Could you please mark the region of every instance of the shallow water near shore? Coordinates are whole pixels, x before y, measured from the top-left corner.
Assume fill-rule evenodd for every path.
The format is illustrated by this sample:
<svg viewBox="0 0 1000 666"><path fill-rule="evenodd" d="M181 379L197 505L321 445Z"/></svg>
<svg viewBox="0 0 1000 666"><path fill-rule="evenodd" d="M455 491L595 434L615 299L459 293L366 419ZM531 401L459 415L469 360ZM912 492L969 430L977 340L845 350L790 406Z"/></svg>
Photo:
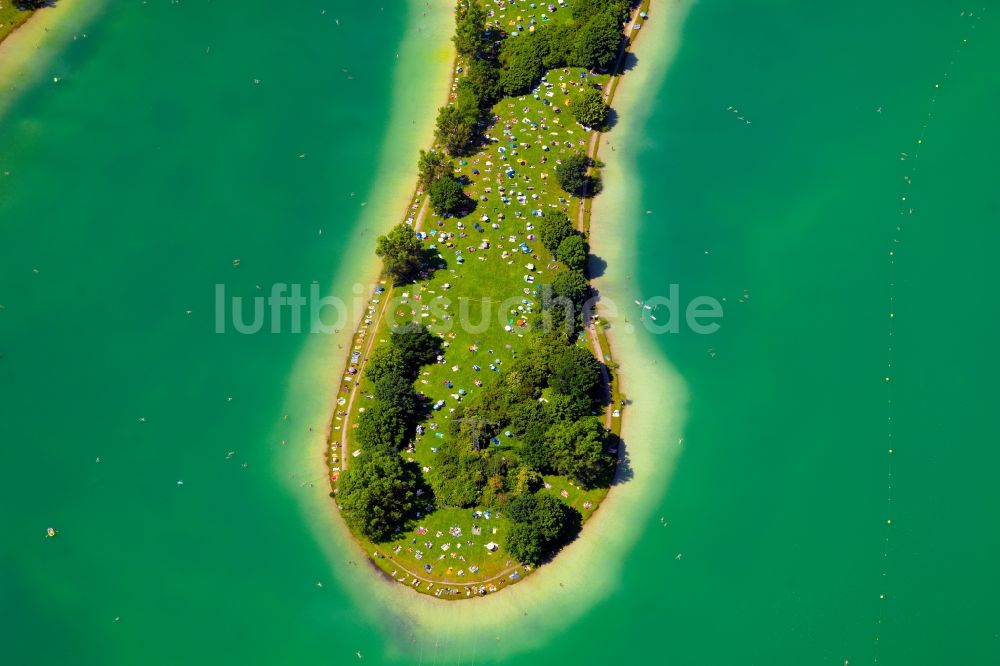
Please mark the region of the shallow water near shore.
<svg viewBox="0 0 1000 666"><path fill-rule="evenodd" d="M277 11L272 3L183 2L111 3L86 28L87 40L68 41L8 106L0 129L0 222L0 435L6 458L0 474L0 660L11 664L268 663L319 661L405 664L488 663L863 664L990 663L997 652L996 488L998 426L988 410L999 359L991 342L1000 312L990 292L996 232L992 159L1000 137L990 115L1000 96L991 74L1000 46L999 17L954 2L816 5L778 0L762 7L721 0L654 10L620 97L621 121L601 148L608 188L596 205L595 246L610 266L597 285L619 312L611 318L614 349L623 364L633 480L616 490L577 544L522 584L472 605L420 598L371 574L327 502L318 449L342 362L336 336L214 334L214 284L248 297L276 282L319 283L325 292L349 298L358 279L370 277L372 237L400 217L412 182L411 165L443 93L450 12L391 2L365 10L317 0ZM721 330L712 336L649 334L633 301L666 294L678 284L682 303L700 294L725 299Z"/></svg>

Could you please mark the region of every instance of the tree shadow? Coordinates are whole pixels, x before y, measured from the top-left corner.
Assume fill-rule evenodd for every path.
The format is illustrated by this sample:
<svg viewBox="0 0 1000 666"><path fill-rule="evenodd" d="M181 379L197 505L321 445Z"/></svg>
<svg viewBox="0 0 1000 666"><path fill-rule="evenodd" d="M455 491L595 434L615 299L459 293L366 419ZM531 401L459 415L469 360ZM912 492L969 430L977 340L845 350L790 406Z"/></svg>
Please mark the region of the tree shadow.
<svg viewBox="0 0 1000 666"><path fill-rule="evenodd" d="M599 175L587 175L587 184L581 194L581 197L586 198L592 198L603 192L603 183Z"/></svg>
<svg viewBox="0 0 1000 666"><path fill-rule="evenodd" d="M606 260L596 255L590 254L586 265L588 277L592 279L602 277L605 273L608 265ZM592 298L598 295L596 290L592 290Z"/></svg>
<svg viewBox="0 0 1000 666"><path fill-rule="evenodd" d="M603 132L607 132L613 129L617 124L620 118L618 111L613 107L609 107L608 116L606 121L601 131Z"/></svg>
<svg viewBox="0 0 1000 666"><path fill-rule="evenodd" d="M44 8L55 7L57 3L57 0L18 0L15 5L19 11L24 11L35 10Z"/></svg>
<svg viewBox="0 0 1000 666"><path fill-rule="evenodd" d="M617 435L612 434L609 438L610 451L617 450L618 457L614 475L610 485L614 486L626 484L634 478L634 472L625 442Z"/></svg>
<svg viewBox="0 0 1000 666"><path fill-rule="evenodd" d="M633 70L639 64L639 60L634 52L629 51L625 55L620 71L622 74Z"/></svg>

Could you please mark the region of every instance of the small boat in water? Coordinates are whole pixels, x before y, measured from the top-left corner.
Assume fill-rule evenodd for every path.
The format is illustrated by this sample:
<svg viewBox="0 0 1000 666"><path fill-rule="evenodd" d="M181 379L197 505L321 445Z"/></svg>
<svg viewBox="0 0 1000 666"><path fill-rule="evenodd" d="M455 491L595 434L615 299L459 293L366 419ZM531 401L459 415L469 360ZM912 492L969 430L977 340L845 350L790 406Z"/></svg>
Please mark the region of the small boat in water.
<svg viewBox="0 0 1000 666"><path fill-rule="evenodd" d="M56 532L53 528L49 527L48 529L47 527L47 537L51 538L56 536Z"/></svg>

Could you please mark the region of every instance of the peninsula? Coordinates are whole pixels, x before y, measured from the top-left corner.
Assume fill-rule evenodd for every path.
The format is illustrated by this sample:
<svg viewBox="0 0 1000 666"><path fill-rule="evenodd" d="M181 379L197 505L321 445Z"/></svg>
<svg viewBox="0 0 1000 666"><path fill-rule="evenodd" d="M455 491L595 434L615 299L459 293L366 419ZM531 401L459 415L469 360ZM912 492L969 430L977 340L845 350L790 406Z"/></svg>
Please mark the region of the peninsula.
<svg viewBox="0 0 1000 666"><path fill-rule="evenodd" d="M598 139L614 118L610 105L630 47L647 17L648 0L557 0L551 3L484 0L457 3L454 78L447 104L439 110L434 146L418 156L419 182L403 221L376 242L384 271L351 344L325 454L334 499L354 537L385 574L419 592L450 600L484 596L523 579L574 539L608 494L624 455L620 438L623 399L589 279L602 264L588 243L591 198L600 192Z"/></svg>

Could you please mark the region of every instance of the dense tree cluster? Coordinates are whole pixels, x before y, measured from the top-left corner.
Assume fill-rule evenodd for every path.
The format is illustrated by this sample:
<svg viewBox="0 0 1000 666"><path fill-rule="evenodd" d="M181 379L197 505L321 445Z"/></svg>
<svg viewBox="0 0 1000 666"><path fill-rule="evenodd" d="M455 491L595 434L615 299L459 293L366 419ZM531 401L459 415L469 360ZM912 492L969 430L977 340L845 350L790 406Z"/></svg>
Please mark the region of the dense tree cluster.
<svg viewBox="0 0 1000 666"><path fill-rule="evenodd" d="M514 498L537 489L542 474L563 474L585 487L593 487L608 482L614 465L614 458L605 451L607 434L597 419L589 417L595 410L601 382L601 367L589 350L572 342L564 331L536 331L531 332L527 350L517 357L507 371L494 379L456 409L447 439L439 449L437 463L429 478L439 505L472 506L481 504L501 508Z"/></svg>
<svg viewBox="0 0 1000 666"><path fill-rule="evenodd" d="M456 29L453 39L457 52L464 56L475 57L488 45L485 29L487 15L478 2L459 2L456 6L455 15Z"/></svg>
<svg viewBox="0 0 1000 666"><path fill-rule="evenodd" d="M374 383L374 400L359 414L355 437L363 453L343 472L338 491L338 501L350 525L372 540L388 539L414 507L420 483L419 473L414 466L404 463L398 453L412 436L414 426L421 415L422 403L413 386L413 382L421 366L433 361L441 349L441 339L419 325L409 324L393 329L389 342L376 347L366 367L366 375Z"/></svg>
<svg viewBox="0 0 1000 666"><path fill-rule="evenodd" d="M399 456L375 449L368 451L364 450L342 474L339 485L338 500L346 520L351 527L370 539L377 541L389 539L406 517L416 506L419 481L418 470L415 465L405 463Z"/></svg>

